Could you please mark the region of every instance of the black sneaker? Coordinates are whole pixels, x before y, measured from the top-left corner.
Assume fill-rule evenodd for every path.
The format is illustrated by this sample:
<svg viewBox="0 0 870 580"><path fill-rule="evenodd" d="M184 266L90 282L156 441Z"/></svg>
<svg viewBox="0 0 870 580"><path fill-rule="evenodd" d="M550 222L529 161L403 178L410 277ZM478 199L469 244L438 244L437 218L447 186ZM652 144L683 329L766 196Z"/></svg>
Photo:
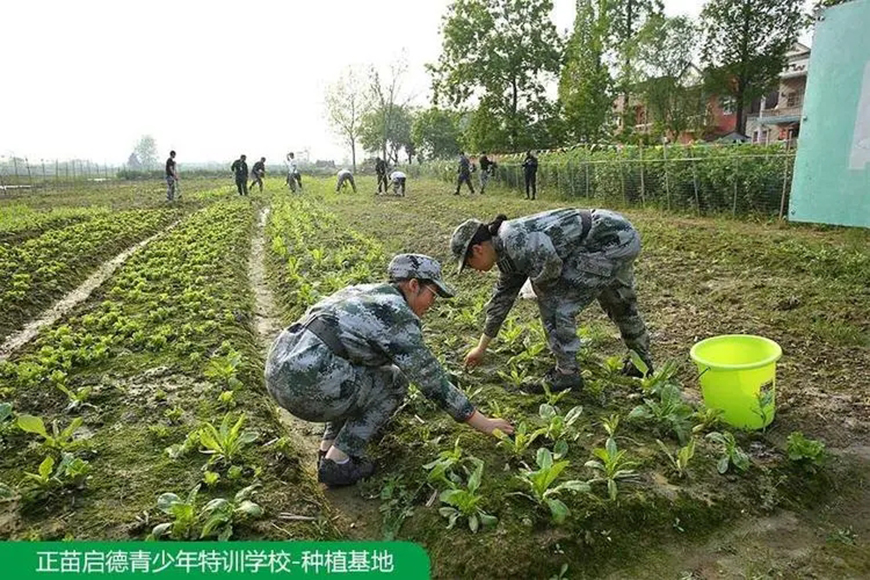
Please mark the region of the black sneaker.
<svg viewBox="0 0 870 580"><path fill-rule="evenodd" d="M523 386L523 390L530 393L541 394L545 393L544 385L545 383L551 392L559 392L571 389L582 390L584 386L584 381L579 371L568 374L563 373L555 368L549 370L541 380L533 382Z"/></svg>
<svg viewBox="0 0 870 580"><path fill-rule="evenodd" d="M326 456L327 452L319 449L318 450L317 464L318 472L320 468L322 463Z"/></svg>
<svg viewBox="0 0 870 580"><path fill-rule="evenodd" d="M318 481L330 487L336 487L353 485L360 480L370 477L375 471L374 464L370 461L364 458L359 458L351 457L347 463L340 464L330 459L324 457L320 464L318 471Z"/></svg>
<svg viewBox="0 0 870 580"><path fill-rule="evenodd" d="M642 356L641 358L648 368L646 375L639 369L635 365L630 358L626 358L621 374L626 377L639 378L643 378L648 375L652 375L654 372L652 361L646 356Z"/></svg>

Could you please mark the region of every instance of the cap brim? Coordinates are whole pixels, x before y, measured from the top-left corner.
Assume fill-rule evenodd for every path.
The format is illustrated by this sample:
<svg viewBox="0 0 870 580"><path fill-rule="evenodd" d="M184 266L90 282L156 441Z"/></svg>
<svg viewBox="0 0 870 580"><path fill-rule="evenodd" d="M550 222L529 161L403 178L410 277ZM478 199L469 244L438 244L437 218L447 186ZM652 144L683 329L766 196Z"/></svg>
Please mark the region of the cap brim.
<svg viewBox="0 0 870 580"><path fill-rule="evenodd" d="M471 238L465 245L463 249L461 256L458 261L458 266L457 273L462 273L465 267L468 256L468 252L471 244Z"/></svg>
<svg viewBox="0 0 870 580"><path fill-rule="evenodd" d="M438 295L444 298L450 298L454 297L456 293L454 289L446 284L442 281L438 280L430 280L436 286Z"/></svg>

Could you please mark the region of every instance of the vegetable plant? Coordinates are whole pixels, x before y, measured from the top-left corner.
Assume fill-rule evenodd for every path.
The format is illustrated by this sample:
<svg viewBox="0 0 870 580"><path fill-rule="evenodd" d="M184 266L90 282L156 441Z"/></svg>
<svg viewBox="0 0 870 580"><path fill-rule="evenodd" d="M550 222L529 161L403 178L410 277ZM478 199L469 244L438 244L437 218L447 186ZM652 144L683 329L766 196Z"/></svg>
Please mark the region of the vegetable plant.
<svg viewBox="0 0 870 580"><path fill-rule="evenodd" d="M221 541L226 541L232 536L234 524L248 517L259 518L264 514L264 509L250 499L259 485L255 484L244 488L237 493L232 501L222 498L212 499L203 509L200 516L205 520L199 539L215 536Z"/></svg>
<svg viewBox="0 0 870 580"><path fill-rule="evenodd" d="M823 442L805 437L801 431L795 431L790 434L787 439L787 452L790 460L804 466L813 471L817 468L823 465L825 457L825 445Z"/></svg>
<svg viewBox="0 0 870 580"><path fill-rule="evenodd" d="M742 472L749 468L750 464L750 459L742 450L737 443L733 435L729 431L723 432L712 432L707 434L706 438L718 444L722 445L722 455L717 463L717 469L720 474L726 473L732 465L737 470Z"/></svg>
<svg viewBox="0 0 870 580"><path fill-rule="evenodd" d="M560 415L557 408L549 404L542 404L539 408L539 415L545 422L545 436L552 441L556 441L565 438L573 440L577 438L579 434L574 427L583 410L582 406L576 406L569 410L564 416Z"/></svg>
<svg viewBox="0 0 870 580"><path fill-rule="evenodd" d="M497 523L497 518L485 512L480 506L484 496L477 493L480 486L484 464L482 460L473 457L472 461L476 466L469 477L467 485L463 488L456 486L441 493L439 498L442 503L447 504L439 509L439 513L448 520L447 529L452 529L460 518L467 518L469 528L474 534L482 527L488 527Z"/></svg>
<svg viewBox="0 0 870 580"><path fill-rule="evenodd" d="M656 440L660 448L669 460L671 467L677 475L678 478L682 478L686 475L686 471L689 461L694 457L696 443L696 439L692 438L687 445L678 448L672 452L665 443L658 439Z"/></svg>
<svg viewBox="0 0 870 580"><path fill-rule="evenodd" d="M69 449L74 446L73 438L75 433L83 423L83 419L80 417L73 419L67 427L61 430L59 428L56 420L52 422L52 432L50 435L46 429L42 418L26 414L18 416L18 427L25 432L37 434L43 437L43 443L47 448L63 451Z"/></svg>
<svg viewBox="0 0 870 580"><path fill-rule="evenodd" d="M453 472L453 468L459 464L462 459L463 451L460 445L460 439L456 438L453 450L442 451L435 460L423 466L423 468L429 471L427 481L431 483L441 482L449 486L453 483L457 482L458 476Z"/></svg>
<svg viewBox="0 0 870 580"><path fill-rule="evenodd" d="M227 412L219 428L215 428L210 422L204 422L199 431L200 442L205 449L203 453L213 455L210 463L215 460L222 460L229 464L235 459L242 448L256 440L258 436L257 432L252 430L241 431L246 419L245 413L240 414L236 422L232 423L231 414Z"/></svg>
<svg viewBox="0 0 870 580"><path fill-rule="evenodd" d="M595 448L592 455L597 458L586 461L585 466L600 474L588 483L607 482L608 495L611 501L616 499L618 494L618 480L630 480L637 475L633 468L634 464L625 458L626 451L618 449L615 439L608 437L604 448Z"/></svg>
<svg viewBox="0 0 870 580"><path fill-rule="evenodd" d="M545 433L545 428L540 428L531 432L527 423L524 421L517 426L512 437L498 430L494 431L494 435L501 441L496 445L504 447L509 450L514 457L522 457L530 446L537 438Z"/></svg>
<svg viewBox="0 0 870 580"><path fill-rule="evenodd" d="M196 484L184 499L173 493L164 493L159 496L157 503L158 509L173 518L171 522L160 524L154 527L149 537L158 538L168 535L173 539L179 540L191 538L197 518L196 507L196 499L200 489L200 484Z"/></svg>
<svg viewBox="0 0 870 580"><path fill-rule="evenodd" d="M629 419L637 419L656 422L656 430L663 433L673 432L681 443L685 443L690 435L692 428L690 419L693 412L692 408L683 401L679 389L674 385L665 385L658 394L659 399L649 398L644 399L644 404L636 406L629 414Z"/></svg>
<svg viewBox="0 0 870 580"><path fill-rule="evenodd" d="M238 368L241 363L241 354L231 348L229 352L226 356L219 356L211 358L202 373L208 378L213 380L231 390L242 386L241 381L237 378Z"/></svg>
<svg viewBox="0 0 870 580"><path fill-rule="evenodd" d="M578 492L588 492L590 488L589 483L579 480L571 480L556 484L556 481L565 468L571 463L567 460L554 461L554 457L550 450L542 447L537 450L536 459L537 470L525 469L517 477L528 486L530 494L518 493L542 506L546 506L549 510L553 521L558 524L563 523L569 512L567 506L556 496L565 491Z"/></svg>

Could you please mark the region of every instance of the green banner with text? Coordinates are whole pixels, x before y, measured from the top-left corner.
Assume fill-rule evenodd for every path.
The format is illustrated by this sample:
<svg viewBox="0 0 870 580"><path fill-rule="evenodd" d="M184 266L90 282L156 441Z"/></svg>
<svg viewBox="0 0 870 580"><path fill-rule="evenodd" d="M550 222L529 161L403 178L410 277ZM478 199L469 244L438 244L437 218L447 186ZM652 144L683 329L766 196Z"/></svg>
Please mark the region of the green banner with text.
<svg viewBox="0 0 870 580"><path fill-rule="evenodd" d="M0 542L0 560L5 561L0 577L18 580L41 579L54 577L133 578L153 577L162 579L233 578L264 578L334 576L364 579L378 578L412 580L429 578L429 559L425 551L416 544L405 542L104 542Z"/></svg>

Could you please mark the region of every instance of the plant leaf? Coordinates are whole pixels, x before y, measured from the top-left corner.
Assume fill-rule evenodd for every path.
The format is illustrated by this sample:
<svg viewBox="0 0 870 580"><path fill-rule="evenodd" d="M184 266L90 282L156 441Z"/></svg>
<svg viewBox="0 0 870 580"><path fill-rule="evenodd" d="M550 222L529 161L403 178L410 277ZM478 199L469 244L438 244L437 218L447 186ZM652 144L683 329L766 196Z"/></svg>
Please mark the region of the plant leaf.
<svg viewBox="0 0 870 580"><path fill-rule="evenodd" d="M555 499L547 499L546 502L550 510L554 523L560 524L564 522L569 512L568 508L561 500Z"/></svg>
<svg viewBox="0 0 870 580"><path fill-rule="evenodd" d="M19 415L17 423L20 429L26 432L42 435L44 438L48 439L49 437L42 418L26 414L24 415Z"/></svg>

